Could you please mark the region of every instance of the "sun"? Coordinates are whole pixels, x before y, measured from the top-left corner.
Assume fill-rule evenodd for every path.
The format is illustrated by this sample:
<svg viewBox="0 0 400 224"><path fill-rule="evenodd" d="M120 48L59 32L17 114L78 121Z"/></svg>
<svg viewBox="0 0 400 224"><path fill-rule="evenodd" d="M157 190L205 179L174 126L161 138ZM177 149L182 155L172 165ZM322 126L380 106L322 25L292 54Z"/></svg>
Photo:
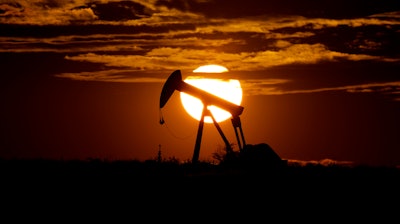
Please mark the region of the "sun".
<svg viewBox="0 0 400 224"><path fill-rule="evenodd" d="M219 73L228 72L228 69L225 67L220 65L210 64L212 65L207 65L201 66L194 70L192 71L195 73Z"/></svg>
<svg viewBox="0 0 400 224"><path fill-rule="evenodd" d="M240 105L242 100L242 89L239 81L235 79L221 79L201 78L194 76L189 76L183 81L226 100L231 102L237 105ZM196 119L200 121L204 105L201 100L183 92L180 92L180 97L184 108L189 115ZM208 108L214 117L217 122L221 122L226 120L232 117L231 113L210 104L207 108ZM205 65L199 67L192 72L195 73L221 73L228 72L228 69L226 67L219 65ZM204 122L209 123L213 122L210 116L206 116L204 119Z"/></svg>

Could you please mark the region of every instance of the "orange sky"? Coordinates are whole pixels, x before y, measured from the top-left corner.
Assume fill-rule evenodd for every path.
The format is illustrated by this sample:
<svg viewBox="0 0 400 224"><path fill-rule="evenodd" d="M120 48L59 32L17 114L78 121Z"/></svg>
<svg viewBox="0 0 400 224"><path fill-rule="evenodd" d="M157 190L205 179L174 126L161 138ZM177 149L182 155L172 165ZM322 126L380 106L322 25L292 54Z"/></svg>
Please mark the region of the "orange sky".
<svg viewBox="0 0 400 224"><path fill-rule="evenodd" d="M241 118L246 140L248 144L268 143L282 158L309 161L331 160L357 163L395 165L400 164L400 144L398 140L400 80L398 74L400 60L398 40L400 3L387 0L368 4L360 0L348 1L274 1L230 1L229 7L221 1L72 1L64 2L40 0L30 1L0 1L0 59L3 77L0 88L2 107L0 158L66 158L147 159L156 157L160 145L165 158L175 157L184 160L191 160L198 123L184 112L177 93L162 111L168 127L159 124L159 99L162 86L172 72L180 68L184 77L191 75L193 70L204 64L219 64L228 68L229 72L221 74L222 78L240 80L244 92L242 104L245 108ZM210 159L213 152L224 144L212 123L205 127L200 158ZM235 142L232 126L229 121L220 123L230 141Z"/></svg>

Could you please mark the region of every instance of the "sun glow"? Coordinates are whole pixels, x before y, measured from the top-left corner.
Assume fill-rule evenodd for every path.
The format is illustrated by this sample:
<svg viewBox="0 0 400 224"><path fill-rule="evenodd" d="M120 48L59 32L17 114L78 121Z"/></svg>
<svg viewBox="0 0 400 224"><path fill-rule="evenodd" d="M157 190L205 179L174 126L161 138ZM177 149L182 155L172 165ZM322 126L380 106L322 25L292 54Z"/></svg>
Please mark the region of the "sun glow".
<svg viewBox="0 0 400 224"><path fill-rule="evenodd" d="M237 105L240 105L242 98L242 91L241 86L239 81L234 79L218 79L200 78L193 76L189 76L183 81L189 84L199 88L219 97L231 102ZM200 121L204 106L202 101L188 94L181 92L180 95L183 106L190 116ZM212 105L210 105L207 107L214 117L217 122L221 122L226 120L231 117L231 113ZM229 71L225 67L217 65L209 65L205 66L201 66L193 71L195 73L203 72L204 73L220 73ZM204 122L209 123L213 122L210 116L206 116L204 119Z"/></svg>
<svg viewBox="0 0 400 224"><path fill-rule="evenodd" d="M225 67L220 65L210 64L212 65L207 65L201 66L194 70L192 71L195 73L219 73L228 72L228 69Z"/></svg>

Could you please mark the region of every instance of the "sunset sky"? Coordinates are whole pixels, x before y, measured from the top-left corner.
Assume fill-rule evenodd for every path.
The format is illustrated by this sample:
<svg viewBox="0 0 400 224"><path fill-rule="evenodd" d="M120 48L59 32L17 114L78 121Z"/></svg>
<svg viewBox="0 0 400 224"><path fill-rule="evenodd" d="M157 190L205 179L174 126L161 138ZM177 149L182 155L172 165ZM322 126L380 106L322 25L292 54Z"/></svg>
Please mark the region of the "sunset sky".
<svg viewBox="0 0 400 224"><path fill-rule="evenodd" d="M178 92L173 95L165 107L160 110L159 101L163 85L172 72L179 69L184 77L193 75L193 70L203 65L214 64L225 66L230 71L219 74L221 79L239 79L243 92L241 121L247 144L268 143L283 159L314 162L327 161L374 165L400 165L400 1L386 0L324 0L320 1L302 0L251 0L245 1L229 0L139 0L127 1L105 0L94 1L84 0L0 0L1 119L0 158L103 159L136 159L143 160L155 158L160 148L163 158L177 158L183 161L192 159L198 122L187 114L181 104ZM212 153L221 149L225 145L213 124L205 124L200 154L201 160L212 160ZM236 144L232 123L228 120L220 124L229 141ZM164 118L166 124L159 124L160 115Z"/></svg>

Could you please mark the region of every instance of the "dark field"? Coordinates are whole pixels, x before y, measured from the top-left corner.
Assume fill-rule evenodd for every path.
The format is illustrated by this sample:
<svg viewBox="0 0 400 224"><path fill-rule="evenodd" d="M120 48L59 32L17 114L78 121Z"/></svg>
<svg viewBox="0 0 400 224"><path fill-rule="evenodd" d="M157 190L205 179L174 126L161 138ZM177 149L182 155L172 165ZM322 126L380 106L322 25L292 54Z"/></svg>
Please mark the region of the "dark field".
<svg viewBox="0 0 400 224"><path fill-rule="evenodd" d="M308 182L325 181L354 183L361 182L373 182L377 181L390 182L399 180L400 176L400 169L395 167L352 166L338 165L326 165L314 164L300 165L282 160L282 164L232 163L227 163L215 164L207 162L199 162L195 164L189 162L185 163L181 163L173 160L160 162L156 160L139 161L135 160L125 160L109 161L97 159L79 160L55 160L37 159L25 160L21 159L3 160L0 159L0 177L4 179L26 180L31 179L36 179L44 181L57 180L74 181L86 180L119 180L134 181L135 179L162 180L200 180L204 181L213 180L239 180L243 178L262 181L274 180L287 181L299 181Z"/></svg>
<svg viewBox="0 0 400 224"><path fill-rule="evenodd" d="M50 211L69 217L77 217L77 211L87 215L89 210L97 217L104 215L117 208L122 213L148 219L157 218L148 216L149 212L165 212L163 218L174 219L182 212L191 217L201 216L211 218L218 214L219 219L225 217L235 222L237 216L248 219L258 217L255 221L265 219L265 216L284 214L290 216L296 214L306 219L316 212L321 216L339 219L350 217L367 220L368 215L385 214L381 221L398 215L400 169L392 167L377 167L359 166L353 167L334 165L327 166L317 165L302 166L290 163L278 165L232 164L213 164L202 162L195 164L172 161L159 162L155 160L134 161L73 160L69 161L37 159L39 160L0 160L0 174L2 198L3 212L30 211L34 208L44 211Z"/></svg>

